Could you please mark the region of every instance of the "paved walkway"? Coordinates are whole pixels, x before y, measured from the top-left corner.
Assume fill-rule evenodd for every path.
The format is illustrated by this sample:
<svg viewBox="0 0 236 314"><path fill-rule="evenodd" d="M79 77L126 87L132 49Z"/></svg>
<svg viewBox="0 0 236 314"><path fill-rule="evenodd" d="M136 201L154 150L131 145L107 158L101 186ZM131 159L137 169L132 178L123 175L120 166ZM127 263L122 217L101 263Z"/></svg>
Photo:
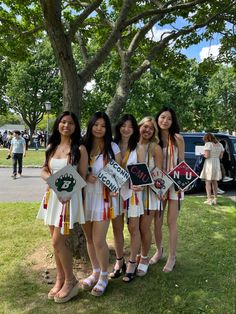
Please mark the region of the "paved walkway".
<svg viewBox="0 0 236 314"><path fill-rule="evenodd" d="M11 176L12 172L12 168L0 168L0 202L41 202L45 189L45 185L44 181L40 177L40 168L23 168L23 173L22 177L13 180ZM235 187L227 191L224 195L229 197L236 202L236 192Z"/></svg>
<svg viewBox="0 0 236 314"><path fill-rule="evenodd" d="M0 202L36 202L34 201L40 202L43 196L45 189L45 185L44 181L40 177L40 168L23 168L22 177L13 180L11 176L12 172L12 168L0 168Z"/></svg>

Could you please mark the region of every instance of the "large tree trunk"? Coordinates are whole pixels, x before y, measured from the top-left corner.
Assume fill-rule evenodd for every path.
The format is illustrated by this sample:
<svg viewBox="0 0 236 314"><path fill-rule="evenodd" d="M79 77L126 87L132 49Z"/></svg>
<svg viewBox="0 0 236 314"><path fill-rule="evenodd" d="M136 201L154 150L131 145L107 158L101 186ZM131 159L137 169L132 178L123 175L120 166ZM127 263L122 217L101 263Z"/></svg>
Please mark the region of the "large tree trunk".
<svg viewBox="0 0 236 314"><path fill-rule="evenodd" d="M108 105L106 111L111 121L112 127L117 121L117 120L121 113L122 109L124 109L126 103L129 95L131 86L131 82L127 76L123 76L117 84L116 91L113 98L109 104Z"/></svg>
<svg viewBox="0 0 236 314"><path fill-rule="evenodd" d="M63 84L63 108L66 110L72 111L80 118L81 107L82 97L84 85L82 81L78 76L75 62L72 51L71 38L65 33L61 19L61 5L60 1L41 0L41 3L43 11L45 24L51 44L59 66Z"/></svg>

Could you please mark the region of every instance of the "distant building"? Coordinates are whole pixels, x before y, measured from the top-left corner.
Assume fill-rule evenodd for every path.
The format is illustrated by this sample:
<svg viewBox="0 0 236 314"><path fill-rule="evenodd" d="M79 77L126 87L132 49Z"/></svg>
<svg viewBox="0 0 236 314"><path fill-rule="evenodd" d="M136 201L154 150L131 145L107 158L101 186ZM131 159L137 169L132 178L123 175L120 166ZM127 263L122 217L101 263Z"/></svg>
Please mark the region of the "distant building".
<svg viewBox="0 0 236 314"><path fill-rule="evenodd" d="M0 131L2 134L5 130L9 131L13 131L16 130L23 131L25 130L25 126L24 125L16 124L6 124L1 126L0 127Z"/></svg>

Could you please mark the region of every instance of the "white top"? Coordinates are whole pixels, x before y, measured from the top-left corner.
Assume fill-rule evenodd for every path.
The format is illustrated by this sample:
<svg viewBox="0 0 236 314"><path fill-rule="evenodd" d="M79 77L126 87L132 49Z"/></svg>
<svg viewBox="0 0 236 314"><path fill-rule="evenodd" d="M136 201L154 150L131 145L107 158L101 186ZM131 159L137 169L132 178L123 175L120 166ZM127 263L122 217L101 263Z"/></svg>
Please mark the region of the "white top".
<svg viewBox="0 0 236 314"><path fill-rule="evenodd" d="M125 184L121 187L121 189L120 193L121 193L119 201L120 205L120 210L121 214L122 212L126 213L127 217L140 217L144 212L142 197L142 191L137 192L133 193L135 192L131 189L130 190L131 181L127 180ZM128 158L126 166L128 165L135 164L138 162L137 154L137 150L136 149L132 151L131 151ZM126 191L125 192L130 194L131 195L127 200L123 200L122 196L122 191Z"/></svg>
<svg viewBox="0 0 236 314"><path fill-rule="evenodd" d="M117 203L117 197L109 197L109 205L105 203L104 198L104 184L97 178L96 182L94 183L87 182L87 186L85 188L85 217L86 221L100 221L104 220L104 209L105 211L106 220L108 217L108 208L112 207L114 210L114 218L119 214ZM105 166L104 163L103 155L101 154L97 156L96 155L93 165L91 165L91 174L97 176L100 170ZM116 143L112 142L112 150L116 156L120 151L119 147Z"/></svg>
<svg viewBox="0 0 236 314"><path fill-rule="evenodd" d="M37 217L39 219L43 219L46 226L47 225L52 225L56 227L60 227L60 217L62 213L63 205L58 199L56 193L50 188L50 194L48 202L47 209L44 208L44 199L42 200L39 211ZM69 204L69 228L73 230L74 223L78 222L82 224L85 223L85 219L84 212L82 196L82 190L73 194ZM51 158L49 165L53 174L58 171L67 165L67 159L61 159Z"/></svg>
<svg viewBox="0 0 236 314"><path fill-rule="evenodd" d="M204 165L202 171L200 175L200 178L204 180L214 180L219 181L222 177L222 175L220 167L220 160L219 158L221 154L224 150L224 148L222 144L218 142L219 143L206 142L204 148L204 150L208 150L210 155L209 157L205 159Z"/></svg>

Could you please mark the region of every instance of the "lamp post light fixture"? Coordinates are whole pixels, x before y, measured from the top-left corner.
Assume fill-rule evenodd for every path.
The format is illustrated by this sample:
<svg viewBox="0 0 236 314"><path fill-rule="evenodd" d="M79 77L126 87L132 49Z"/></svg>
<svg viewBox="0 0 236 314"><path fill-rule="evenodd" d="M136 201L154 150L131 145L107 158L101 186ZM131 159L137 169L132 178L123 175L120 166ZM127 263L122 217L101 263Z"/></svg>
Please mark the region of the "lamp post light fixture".
<svg viewBox="0 0 236 314"><path fill-rule="evenodd" d="M47 132L46 143L46 147L48 143L49 133L49 114L51 110L51 103L50 101L46 101L45 104L45 108L47 112Z"/></svg>

